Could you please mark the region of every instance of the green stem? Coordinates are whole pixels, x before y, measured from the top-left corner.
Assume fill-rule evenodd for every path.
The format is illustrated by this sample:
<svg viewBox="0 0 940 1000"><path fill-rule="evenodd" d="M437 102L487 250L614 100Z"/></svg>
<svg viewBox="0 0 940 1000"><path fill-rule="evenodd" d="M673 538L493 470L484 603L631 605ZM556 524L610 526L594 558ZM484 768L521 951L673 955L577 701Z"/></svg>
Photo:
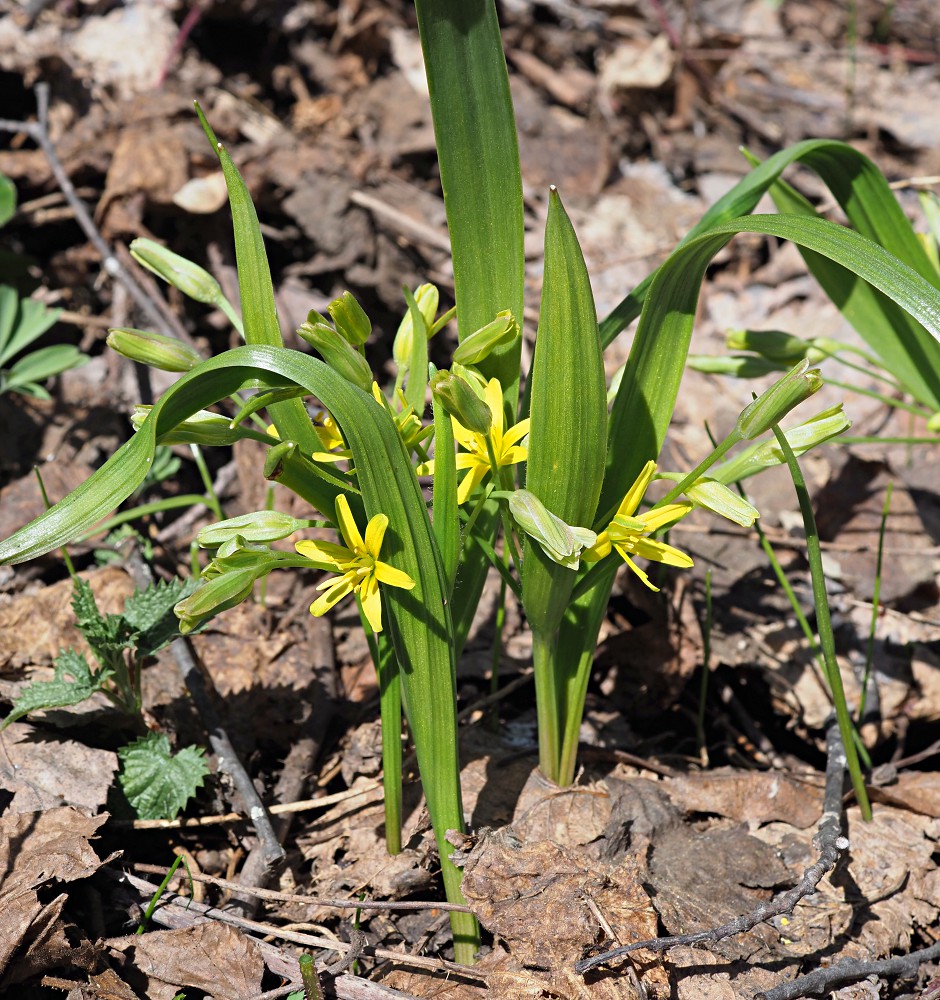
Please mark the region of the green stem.
<svg viewBox="0 0 940 1000"><path fill-rule="evenodd" d="M728 451L742 440L742 436L733 430L701 463L687 475L664 497L655 504L652 509L657 509L672 503L700 478L709 468L725 455Z"/></svg>
<svg viewBox="0 0 940 1000"><path fill-rule="evenodd" d="M199 445L191 444L190 448L195 462L206 491L206 495L204 501L219 521L225 519L219 500L215 492L211 476Z"/></svg>
<svg viewBox="0 0 940 1000"><path fill-rule="evenodd" d="M893 489L893 482L888 482L886 490L886 494L881 517L872 602L872 612L866 654L866 658L857 715L858 724L861 724L865 711L873 661L875 640L879 610L885 533Z"/></svg>
<svg viewBox="0 0 940 1000"><path fill-rule="evenodd" d="M560 752L561 745L559 693L557 681L555 657L556 635L547 636L538 632L533 632L533 663L536 698L540 769L545 777L557 784L562 784L562 776Z"/></svg>
<svg viewBox="0 0 940 1000"><path fill-rule="evenodd" d="M797 493L806 531L807 556L810 568L817 619L817 631L826 666L826 673L834 703L838 722L852 784L863 819L869 821L872 815L856 749L854 728L847 704L840 671L837 663L818 533L809 494L796 457L779 426L774 426L773 431L787 462Z"/></svg>

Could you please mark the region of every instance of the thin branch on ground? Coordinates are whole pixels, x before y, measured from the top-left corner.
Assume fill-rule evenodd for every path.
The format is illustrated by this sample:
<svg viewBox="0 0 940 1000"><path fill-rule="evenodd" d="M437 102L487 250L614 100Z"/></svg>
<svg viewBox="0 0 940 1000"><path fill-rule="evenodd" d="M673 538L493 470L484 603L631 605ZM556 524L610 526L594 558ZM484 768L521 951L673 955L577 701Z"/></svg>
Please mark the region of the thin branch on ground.
<svg viewBox="0 0 940 1000"><path fill-rule="evenodd" d="M638 950L661 952L673 947L714 944L726 938L749 931L758 924L778 916L790 915L799 901L813 893L823 877L834 869L843 853L849 849L849 841L842 834L842 799L846 766L846 759L837 724L833 721L827 729L827 756L826 779L822 815L813 842L818 854L816 862L807 868L796 886L771 900L760 904L748 913L716 928L694 933L665 937L638 942L611 950L575 963L575 971L581 974Z"/></svg>
<svg viewBox="0 0 940 1000"><path fill-rule="evenodd" d="M321 810L348 800L381 790L383 786L380 780L359 788L355 788L314 799L275 804L267 809L271 815L291 814L300 812ZM232 812L198 817L182 817L171 820L133 820L125 824L139 830L168 829L179 829L219 825L248 821L249 817L242 812Z"/></svg>
<svg viewBox="0 0 940 1000"><path fill-rule="evenodd" d="M242 918L228 911L197 902L172 892L165 892L150 918L153 922L169 928L180 929L210 920L228 924L261 938L272 937L308 947L345 954L352 946L348 943L321 936L289 930L276 925ZM384 948L367 947L362 951L365 957L438 973L446 973L485 982L485 975L471 968L443 959L411 954ZM151 899L158 889L157 885L133 875L105 868L103 873L132 889L142 898ZM266 964L275 972L284 971L283 963L276 968L268 961L271 949L283 959L282 953L268 942L253 938L262 949Z"/></svg>
<svg viewBox="0 0 940 1000"><path fill-rule="evenodd" d="M836 965L818 969L811 973L756 995L754 1000L796 1000L801 997L827 995L833 989L861 981L871 976L914 978L923 964L940 960L940 942L929 947L904 956L874 961L847 960Z"/></svg>
<svg viewBox="0 0 940 1000"><path fill-rule="evenodd" d="M220 770L228 776L245 805L251 822L262 848L266 868L273 872L283 863L286 853L275 834L269 814L222 724L215 702L216 695L210 676L199 667L187 638L179 637L171 642L170 650L207 733L211 748L217 759ZM141 590L154 582L149 568L138 553L132 553L128 560L128 565L135 583Z"/></svg>
<svg viewBox="0 0 940 1000"><path fill-rule="evenodd" d="M334 899L284 892L258 887L247 887L238 882L193 871L188 873L180 873L179 878L184 881L190 879L233 891L242 891L261 900L352 910L391 910L396 911L433 909L442 911L471 912L469 906L436 901L380 901L352 899ZM169 872L169 867L143 863L135 863L132 868L146 874L165 876Z"/></svg>
<svg viewBox="0 0 940 1000"><path fill-rule="evenodd" d="M159 310L133 276L129 273L100 233L87 206L79 196L57 153L48 129L49 85L45 83L37 83L35 90L37 105L37 122L31 122L0 119L0 131L26 134L40 147L48 162L59 188L75 214L76 220L88 239L101 256L103 270L123 285L150 322L163 331L165 324Z"/></svg>

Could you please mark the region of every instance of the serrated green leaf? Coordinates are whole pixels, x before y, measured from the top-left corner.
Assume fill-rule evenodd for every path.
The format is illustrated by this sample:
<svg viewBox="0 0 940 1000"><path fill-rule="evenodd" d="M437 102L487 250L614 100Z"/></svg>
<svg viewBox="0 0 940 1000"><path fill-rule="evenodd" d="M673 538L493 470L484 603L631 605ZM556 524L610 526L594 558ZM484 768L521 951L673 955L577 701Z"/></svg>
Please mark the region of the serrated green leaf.
<svg viewBox="0 0 940 1000"><path fill-rule="evenodd" d="M168 737L162 733L151 732L117 751L122 767L118 779L128 801L140 819L174 819L201 786L209 771L202 749L192 746L182 748L176 754L172 754Z"/></svg>
<svg viewBox="0 0 940 1000"><path fill-rule="evenodd" d="M174 605L194 592L198 582L194 579L177 579L169 581L160 581L142 591L138 590L125 603L123 617L129 626L139 634L136 643L136 654L139 659L150 657L180 635L178 619L173 612Z"/></svg>
<svg viewBox="0 0 940 1000"><path fill-rule="evenodd" d="M11 712L3 721L1 728L32 712L45 709L66 707L79 704L101 689L111 675L109 670L92 671L84 655L73 649L67 649L60 653L54 664L54 680L36 682L25 687L15 701Z"/></svg>

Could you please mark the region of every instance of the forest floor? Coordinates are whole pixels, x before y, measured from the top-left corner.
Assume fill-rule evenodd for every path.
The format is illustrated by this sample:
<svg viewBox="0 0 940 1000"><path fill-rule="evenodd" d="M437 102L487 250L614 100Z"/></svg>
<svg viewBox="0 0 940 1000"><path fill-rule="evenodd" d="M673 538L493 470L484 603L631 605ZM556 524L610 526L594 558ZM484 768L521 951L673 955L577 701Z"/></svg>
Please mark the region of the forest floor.
<svg viewBox="0 0 940 1000"><path fill-rule="evenodd" d="M850 704L857 704L872 623L877 545L887 488L892 487L874 637L875 708L861 732L872 758L873 821L865 824L850 796L842 820L850 851L796 910L702 947L679 946L578 976L574 962L619 943L717 928L796 884L817 858L831 698L755 533L694 514L671 537L695 558L695 570L665 575L658 595L625 573L617 584L601 634L582 733L582 770L569 790L548 785L538 774L529 631L511 600L504 627L499 700L490 699L495 580L458 668L464 801L469 826L464 891L484 930L485 950L475 968L455 967L434 842L414 772L408 772L403 853L385 854L377 682L354 608L317 620L307 613L318 579L297 572L272 576L263 599L224 612L192 640L217 727L192 697L168 648L147 662L143 677L145 718L175 744L209 746L212 728L223 728L273 818L287 861L264 891L250 809L209 753L212 772L179 821L135 821L114 791L126 721L98 694L76 709L40 712L0 730L0 994L20 998L256 998L299 990L298 954L313 953L327 989L342 997L611 997L750 998L822 966L908 955L940 938L940 728L940 469L935 446L879 443L823 446L801 460L817 510L839 654ZM373 319L375 355L389 362L406 286L430 280L453 296L446 227L414 12L405 0L0 1L0 89L5 120L36 121L36 84L50 85L49 130L60 160L102 237L130 269L129 241L146 235L205 265L237 301L231 222L217 161L192 110L196 97L246 179L264 229L285 336L348 287ZM527 215L527 348L534 338L548 185L558 186L582 242L600 317L660 263L706 208L748 170L740 146L761 157L811 136L846 140L876 161L922 229L916 190L940 184L940 7L926 0L848 5L810 0L504 1L500 13L519 129ZM132 434L128 415L145 394L157 398L174 378L155 372L149 385L103 342L108 328L150 326L84 233L44 154L25 134L0 133L0 171L16 184L19 210L3 232L6 250L29 256L35 297L64 311L44 342L76 343L91 360L50 383L50 400L0 395L0 539L43 511L36 464L54 501L80 484ZM692 352L723 355L729 328L758 328L859 341L790 246L754 236L737 238L709 268ZM59 553L0 571L0 700L10 706L29 683L50 678L60 649L87 649L71 607L72 583ZM691 469L733 422L757 384L687 371L662 467ZM785 470L774 469L747 483L762 526L807 613L813 608L797 499ZM237 343L228 321L136 272L165 329L211 355ZM268 486L258 475L259 445L249 441L209 453L210 471L227 517L264 508ZM138 521L158 578L188 573L193 534L213 516L200 505ZM119 613L136 586L128 565L97 538L69 547L103 612ZM856 435L910 434L911 421L871 397L826 385L818 409L843 401ZM939 997L938 964L914 964L907 978L873 975L825 994L847 998ZM175 447L182 466L143 499L203 491L189 450ZM193 882L180 869L145 935L135 935L142 911L176 854L185 857ZM791 182L829 212L833 202L816 175L797 169ZM611 375L629 353L629 330L607 352ZM349 909L359 898L408 908Z"/></svg>

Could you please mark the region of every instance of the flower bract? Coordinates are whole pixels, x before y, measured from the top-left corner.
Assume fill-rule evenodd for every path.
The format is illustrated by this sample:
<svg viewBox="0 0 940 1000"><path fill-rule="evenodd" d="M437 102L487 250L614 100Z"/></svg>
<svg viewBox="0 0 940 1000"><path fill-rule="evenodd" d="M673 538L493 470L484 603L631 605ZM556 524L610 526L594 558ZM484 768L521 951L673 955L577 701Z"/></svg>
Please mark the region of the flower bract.
<svg viewBox="0 0 940 1000"><path fill-rule="evenodd" d="M657 468L653 461L649 461L627 493L607 528L599 534L596 543L583 551L582 556L586 562L596 562L615 549L633 572L652 590L659 590L651 582L647 574L637 566L632 557L637 556L653 561L686 569L693 565L693 560L685 552L647 536L683 517L693 508L693 504L685 502L670 504L636 515L636 511Z"/></svg>
<svg viewBox="0 0 940 1000"><path fill-rule="evenodd" d="M299 542L295 547L300 554L320 564L325 564L335 569L340 575L321 583L316 590L323 592L310 607L310 612L318 617L324 614L345 596L353 592L358 596L365 616L374 632L382 632L381 600L378 587L378 583L411 590L416 582L405 573L380 560L379 555L388 523L386 514L377 514L370 519L363 538L354 520L346 497L340 493L336 501L336 520L345 545L311 540Z"/></svg>

